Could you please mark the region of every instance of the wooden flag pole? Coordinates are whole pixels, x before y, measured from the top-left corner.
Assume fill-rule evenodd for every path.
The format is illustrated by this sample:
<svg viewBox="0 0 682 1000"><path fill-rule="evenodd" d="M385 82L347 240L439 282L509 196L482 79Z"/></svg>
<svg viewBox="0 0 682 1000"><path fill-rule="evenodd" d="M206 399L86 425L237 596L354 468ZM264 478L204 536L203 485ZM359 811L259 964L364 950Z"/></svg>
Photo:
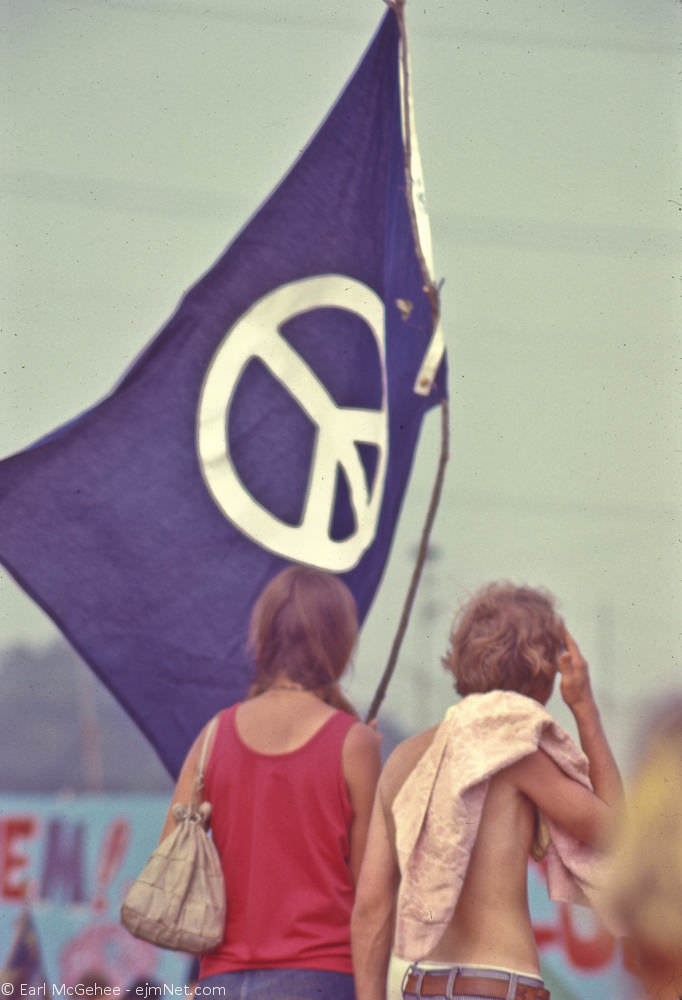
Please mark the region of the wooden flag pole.
<svg viewBox="0 0 682 1000"><path fill-rule="evenodd" d="M394 637L387 663L365 719L368 723L376 718L396 666L398 656L407 627L422 571L426 558L431 530L437 510L443 485L445 470L449 455L449 412L448 401L444 398L441 402L441 450L430 501L422 531L416 559L397 630Z"/></svg>

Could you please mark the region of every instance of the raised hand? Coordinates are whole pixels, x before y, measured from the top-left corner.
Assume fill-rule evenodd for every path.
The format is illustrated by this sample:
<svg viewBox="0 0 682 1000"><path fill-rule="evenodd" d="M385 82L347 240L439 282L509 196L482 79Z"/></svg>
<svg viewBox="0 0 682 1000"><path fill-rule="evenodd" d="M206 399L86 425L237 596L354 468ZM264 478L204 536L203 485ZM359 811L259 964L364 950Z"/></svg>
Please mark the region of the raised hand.
<svg viewBox="0 0 682 1000"><path fill-rule="evenodd" d="M560 688L563 700L572 711L577 707L594 701L589 675L588 664L568 630L564 628L564 637L566 648L559 658L558 666L561 677Z"/></svg>
<svg viewBox="0 0 682 1000"><path fill-rule="evenodd" d="M577 725L581 746L588 759L590 777L595 794L610 807L622 802L622 786L618 768L605 735L596 703L592 692L587 662L569 632L564 628L565 651L559 657L558 667L561 675L560 688L563 699L572 712Z"/></svg>

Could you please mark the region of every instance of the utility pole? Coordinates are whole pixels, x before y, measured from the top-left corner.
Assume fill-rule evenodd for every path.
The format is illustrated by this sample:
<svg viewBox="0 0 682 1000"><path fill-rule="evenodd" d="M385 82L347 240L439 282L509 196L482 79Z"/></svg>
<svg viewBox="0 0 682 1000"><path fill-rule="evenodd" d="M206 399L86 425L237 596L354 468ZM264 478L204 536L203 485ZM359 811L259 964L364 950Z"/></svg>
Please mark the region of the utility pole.
<svg viewBox="0 0 682 1000"><path fill-rule="evenodd" d="M103 791L103 767L100 730L96 707L95 692L96 679L89 669L78 658L75 662L75 680L80 728L84 788L86 792L97 793Z"/></svg>

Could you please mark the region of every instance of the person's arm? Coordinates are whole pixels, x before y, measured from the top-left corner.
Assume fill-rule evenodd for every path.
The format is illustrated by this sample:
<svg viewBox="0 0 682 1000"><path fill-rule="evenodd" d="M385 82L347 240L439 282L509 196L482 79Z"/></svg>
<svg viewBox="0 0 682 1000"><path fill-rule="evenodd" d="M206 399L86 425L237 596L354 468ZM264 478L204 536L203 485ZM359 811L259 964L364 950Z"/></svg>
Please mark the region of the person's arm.
<svg viewBox="0 0 682 1000"><path fill-rule="evenodd" d="M342 762L343 771L353 812L353 818L350 833L350 857L349 862L354 885L357 885L361 865L365 847L374 797L381 768L380 745L380 738L369 726L359 723L350 728L343 745Z"/></svg>
<svg viewBox="0 0 682 1000"><path fill-rule="evenodd" d="M356 996L356 1000L386 1000L386 981L394 933L395 909L399 872L382 793L382 781L380 781L374 803L365 853L356 892L356 898L351 920L351 937Z"/></svg>
<svg viewBox="0 0 682 1000"><path fill-rule="evenodd" d="M589 773L595 794L609 806L619 806L622 800L623 790L620 774L603 729L599 711L592 692L587 663L570 634L566 630L565 639L567 648L558 661L561 675L560 689L563 699L572 712L576 722L580 742L589 762Z"/></svg>
<svg viewBox="0 0 682 1000"><path fill-rule="evenodd" d="M530 798L546 816L577 839L589 845L603 847L612 834L618 808L622 798L622 787L619 772L606 738L591 688L587 664L570 634L565 631L566 650L559 658L561 696L574 715L582 748L588 758L589 772L594 792L568 777L543 750L539 750L510 767L508 773L519 789Z"/></svg>
<svg viewBox="0 0 682 1000"><path fill-rule="evenodd" d="M590 846L603 847L612 832L615 819L615 811L584 785L572 779L542 750L538 750L510 766L506 772L514 785L534 803L540 811L567 833Z"/></svg>
<svg viewBox="0 0 682 1000"><path fill-rule="evenodd" d="M159 840L159 843L172 832L177 823L172 813L173 806L177 803L190 805L195 778L198 770L204 739L210 721L202 729L196 738L187 755L180 771ZM211 746L207 747L206 765L209 761Z"/></svg>

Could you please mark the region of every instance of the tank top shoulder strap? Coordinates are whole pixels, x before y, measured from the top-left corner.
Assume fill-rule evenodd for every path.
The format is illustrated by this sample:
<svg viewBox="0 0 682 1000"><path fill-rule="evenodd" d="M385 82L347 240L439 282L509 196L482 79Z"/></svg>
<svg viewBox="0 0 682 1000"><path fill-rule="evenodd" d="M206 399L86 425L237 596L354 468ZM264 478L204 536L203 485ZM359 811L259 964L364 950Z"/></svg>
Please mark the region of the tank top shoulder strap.
<svg viewBox="0 0 682 1000"><path fill-rule="evenodd" d="M235 714L239 703L236 703L218 712L218 720L210 753L205 769L205 785L207 788L213 776L215 762L229 752L231 745L239 747L235 732Z"/></svg>
<svg viewBox="0 0 682 1000"><path fill-rule="evenodd" d="M358 719L342 710L337 710L335 714L328 719L320 728L312 739L321 742L334 749L340 749L344 743L347 733L358 720Z"/></svg>
<svg viewBox="0 0 682 1000"><path fill-rule="evenodd" d="M216 736L216 740L220 739L220 745L224 749L228 746L236 745L241 747L241 744L237 737L236 728L236 713L238 708L241 703L237 702L221 710Z"/></svg>

